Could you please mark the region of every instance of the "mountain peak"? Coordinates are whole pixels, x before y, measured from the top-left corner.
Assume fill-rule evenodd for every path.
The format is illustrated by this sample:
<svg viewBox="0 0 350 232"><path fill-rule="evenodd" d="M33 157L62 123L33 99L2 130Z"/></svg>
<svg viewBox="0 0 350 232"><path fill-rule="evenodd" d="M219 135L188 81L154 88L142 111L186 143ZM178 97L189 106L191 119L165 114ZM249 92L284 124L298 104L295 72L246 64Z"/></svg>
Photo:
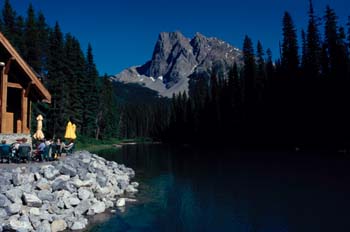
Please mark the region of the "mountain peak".
<svg viewBox="0 0 350 232"><path fill-rule="evenodd" d="M196 32L194 38L206 38L204 35L199 32Z"/></svg>
<svg viewBox="0 0 350 232"><path fill-rule="evenodd" d="M212 72L217 72L226 77L234 62L241 63L241 54L240 50L217 38L208 38L198 32L195 34L194 38L190 39L186 38L179 30L174 32L161 32L154 48L152 59L140 67L133 67L126 70L115 76L114 80L128 83L133 82L141 83L145 86L158 91L161 95L170 97L173 93L188 91L189 81L200 78L206 78L210 76Z"/></svg>
<svg viewBox="0 0 350 232"><path fill-rule="evenodd" d="M159 38L162 39L166 38L179 39L185 38L185 37L180 31L177 31L173 32L162 32L159 34Z"/></svg>

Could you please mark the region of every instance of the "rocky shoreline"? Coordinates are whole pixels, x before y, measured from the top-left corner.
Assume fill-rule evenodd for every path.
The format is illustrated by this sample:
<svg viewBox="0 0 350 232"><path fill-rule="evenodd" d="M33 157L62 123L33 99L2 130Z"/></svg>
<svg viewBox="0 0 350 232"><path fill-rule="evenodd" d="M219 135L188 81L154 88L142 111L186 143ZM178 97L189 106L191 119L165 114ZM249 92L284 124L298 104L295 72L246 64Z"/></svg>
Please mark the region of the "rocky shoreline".
<svg viewBox="0 0 350 232"><path fill-rule="evenodd" d="M29 231L52 232L68 230L81 230L87 227L88 223L87 217L102 213L109 209L117 207L124 207L127 202L136 200L123 197L126 194L132 194L137 192L138 182L130 182L135 174L133 170L122 165L112 161L108 161L103 158L85 151L79 151L63 160L53 162L42 166L32 165L12 169L0 168L0 231Z"/></svg>

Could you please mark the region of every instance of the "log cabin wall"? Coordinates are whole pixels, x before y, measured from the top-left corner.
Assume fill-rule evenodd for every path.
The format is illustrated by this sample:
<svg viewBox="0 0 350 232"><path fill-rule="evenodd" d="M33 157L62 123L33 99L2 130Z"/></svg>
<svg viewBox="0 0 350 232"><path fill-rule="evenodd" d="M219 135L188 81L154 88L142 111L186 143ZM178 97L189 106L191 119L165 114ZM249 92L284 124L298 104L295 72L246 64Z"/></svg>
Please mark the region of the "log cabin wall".
<svg viewBox="0 0 350 232"><path fill-rule="evenodd" d="M28 98L28 94L26 94L26 90L24 87L30 86L30 82L27 77L22 77L20 72L16 72L15 65L10 65L15 67L13 69L9 67L3 70L1 78L1 133L9 134L13 133L24 134L28 134L30 130L28 122L28 118L30 118L30 113L28 110L28 104L30 104L30 100Z"/></svg>

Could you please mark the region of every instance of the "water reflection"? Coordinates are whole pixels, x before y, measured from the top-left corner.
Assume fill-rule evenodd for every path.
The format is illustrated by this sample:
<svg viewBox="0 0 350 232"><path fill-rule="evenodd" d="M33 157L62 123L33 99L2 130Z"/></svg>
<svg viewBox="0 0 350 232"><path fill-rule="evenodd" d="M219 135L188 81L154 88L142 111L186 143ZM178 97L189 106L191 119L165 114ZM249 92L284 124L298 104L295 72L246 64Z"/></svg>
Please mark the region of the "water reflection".
<svg viewBox="0 0 350 232"><path fill-rule="evenodd" d="M140 182L140 193L136 196L139 200L138 204L127 207L125 213L119 212L109 221L93 229L93 231L243 231L266 231L271 232L298 231L348 231L350 224L346 217L350 204L348 198L349 192L349 162L346 157L334 158L328 158L320 156L273 153L265 153L201 150L188 147L173 147L148 145L126 146L121 151L103 154L108 159L123 163L136 170L136 181Z"/></svg>

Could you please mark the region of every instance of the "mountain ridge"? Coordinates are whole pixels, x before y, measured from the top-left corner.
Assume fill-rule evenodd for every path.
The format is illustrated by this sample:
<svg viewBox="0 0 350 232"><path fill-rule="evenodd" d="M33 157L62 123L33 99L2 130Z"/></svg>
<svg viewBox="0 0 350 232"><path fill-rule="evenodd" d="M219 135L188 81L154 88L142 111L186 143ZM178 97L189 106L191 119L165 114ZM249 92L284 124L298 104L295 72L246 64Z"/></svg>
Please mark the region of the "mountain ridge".
<svg viewBox="0 0 350 232"><path fill-rule="evenodd" d="M175 32L161 32L155 45L151 60L147 61L144 65L131 67L124 70L115 76L111 77L113 81L125 83L138 83L145 87L149 88L158 92L162 96L170 97L175 93L186 91L187 93L189 86L189 81L198 78L209 78L213 72L226 78L234 62L242 64L242 52L237 48L220 39L213 37L207 37L197 32L194 37L190 39L185 37L180 31Z"/></svg>

